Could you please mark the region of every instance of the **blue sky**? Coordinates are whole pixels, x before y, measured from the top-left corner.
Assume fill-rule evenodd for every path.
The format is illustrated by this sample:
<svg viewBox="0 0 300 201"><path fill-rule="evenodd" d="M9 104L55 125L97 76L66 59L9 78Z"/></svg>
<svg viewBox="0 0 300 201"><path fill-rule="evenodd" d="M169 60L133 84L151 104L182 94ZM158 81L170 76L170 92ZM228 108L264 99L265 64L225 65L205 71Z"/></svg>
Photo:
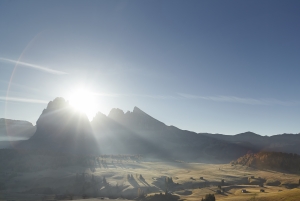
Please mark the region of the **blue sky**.
<svg viewBox="0 0 300 201"><path fill-rule="evenodd" d="M83 86L95 93L95 110L108 114L111 108L119 108L125 111L130 110L136 105L147 113L168 125L174 125L180 128L200 132L235 134L247 131L251 131L264 135L270 135L282 133L299 133L300 105L299 80L300 70L300 1L239 1L234 1L0 1L0 117L27 120L34 124L48 102L58 96L67 98L71 91Z"/></svg>

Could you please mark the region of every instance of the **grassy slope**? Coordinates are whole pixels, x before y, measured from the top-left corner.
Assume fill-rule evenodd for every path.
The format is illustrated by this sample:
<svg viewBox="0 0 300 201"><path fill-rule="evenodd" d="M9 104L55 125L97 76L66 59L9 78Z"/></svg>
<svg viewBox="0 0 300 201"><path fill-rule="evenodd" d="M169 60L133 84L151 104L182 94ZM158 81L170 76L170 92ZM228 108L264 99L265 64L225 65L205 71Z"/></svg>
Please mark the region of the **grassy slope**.
<svg viewBox="0 0 300 201"><path fill-rule="evenodd" d="M208 193L213 193L217 190L216 183L225 178L225 183L238 184L234 186L227 186L225 195L216 195L218 201L238 200L240 201L253 199L256 194L256 200L262 201L291 200L300 200L300 189L289 190L283 187L275 186L265 186L265 193L260 193L258 185L246 186L244 180L251 176L260 177L267 179L277 180L283 183L297 183L300 176L292 174L285 174L273 171L266 171L254 169L243 166L232 166L229 164L215 165L217 164L181 163L155 162L143 162L139 163L131 161L123 162L123 166L117 166L109 165L108 168L99 168L95 167L95 172L91 172L89 167L76 166L72 166L64 168L50 169L41 171L21 173L10 179L5 179L7 187L21 192L32 188L41 187L61 188L61 192L70 191L74 185L74 179L77 173L88 173L90 178L92 174L96 177L101 177L105 176L107 180L111 185L122 184L128 187L123 191L136 193L138 188L146 188L150 189L152 187L156 192L165 190L158 187L163 186L163 180L159 180L163 176L173 177L173 181L182 185L182 191L177 193L183 199L193 201L199 200ZM131 174L135 177L136 174L142 174L148 184L146 184L137 179L133 184L126 180L127 174ZM196 187L203 182L211 183L210 187L200 188ZM250 193L243 194L239 191L244 187ZM203 181L199 177L204 177ZM244 186L239 185L244 184Z"/></svg>
<svg viewBox="0 0 300 201"><path fill-rule="evenodd" d="M216 200L221 201L255 201L299 201L300 199L300 189L294 189L290 190L286 189L281 191L276 190L271 188L272 189L267 189L265 193L263 193L259 192L259 189L251 189L249 193L242 193L239 191L234 194L234 195L227 197L223 196L222 198L221 196Z"/></svg>

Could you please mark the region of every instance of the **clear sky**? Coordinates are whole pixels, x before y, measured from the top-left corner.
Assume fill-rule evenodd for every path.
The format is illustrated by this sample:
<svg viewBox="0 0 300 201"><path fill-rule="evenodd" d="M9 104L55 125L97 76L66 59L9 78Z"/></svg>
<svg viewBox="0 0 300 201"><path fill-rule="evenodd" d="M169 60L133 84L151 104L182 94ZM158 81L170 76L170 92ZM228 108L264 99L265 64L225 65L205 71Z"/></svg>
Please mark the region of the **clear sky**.
<svg viewBox="0 0 300 201"><path fill-rule="evenodd" d="M1 0L0 5L0 117L27 120L34 124L49 101L59 96L68 99L74 91L82 87L93 93L93 110L88 113L90 120L97 110L107 115L111 108L120 108L126 112L136 106L157 119L167 124L191 131L230 134L251 131L264 135L300 132L300 36L300 1L278 1L274 0L254 1L229 0L225 1L133 1L19 1Z"/></svg>

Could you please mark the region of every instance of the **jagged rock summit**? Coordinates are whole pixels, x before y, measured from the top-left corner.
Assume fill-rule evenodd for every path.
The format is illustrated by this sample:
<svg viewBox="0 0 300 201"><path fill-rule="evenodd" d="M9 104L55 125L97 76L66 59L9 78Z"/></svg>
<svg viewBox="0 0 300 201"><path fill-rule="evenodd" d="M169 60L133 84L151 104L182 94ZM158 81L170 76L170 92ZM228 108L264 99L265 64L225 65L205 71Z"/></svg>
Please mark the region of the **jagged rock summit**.
<svg viewBox="0 0 300 201"><path fill-rule="evenodd" d="M152 130L165 129L167 126L163 123L152 117L142 110L135 106L132 112L128 111L125 113L121 110L117 108L112 109L109 114L108 117L112 119L122 125L128 128L135 130L143 131Z"/></svg>
<svg viewBox="0 0 300 201"><path fill-rule="evenodd" d="M57 98L49 102L46 109L45 108L37 121L36 125L37 127L37 131L33 137L35 138L39 135L46 135L52 137L58 135L73 135L77 133L82 133L89 132L90 127L88 119L86 115L77 111L73 109L65 99L61 98Z"/></svg>
<svg viewBox="0 0 300 201"><path fill-rule="evenodd" d="M126 117L133 115L141 115L150 117L150 115L149 115L137 107L136 106L134 107L132 112L128 111L125 114L124 111L118 108L113 108L108 115L108 117L112 118L113 119L123 118L124 116L128 116Z"/></svg>
<svg viewBox="0 0 300 201"><path fill-rule="evenodd" d="M40 149L51 150L74 153L93 153L98 151L97 143L94 136L90 123L86 115L77 111L73 109L65 99L61 98L57 98L49 102L46 109L45 108L37 121L36 125L37 129L34 135L28 140L20 145L21 148L34 149Z"/></svg>
<svg viewBox="0 0 300 201"><path fill-rule="evenodd" d="M28 140L20 144L19 149L26 149L47 150L59 152L66 152L74 154L143 154L167 158L188 159L198 159L202 161L209 160L226 161L230 161L247 153L249 147L221 140L215 139L209 136L179 129L173 126L168 126L149 115L137 107L134 107L133 111L124 113L122 110L116 108L112 109L108 116L99 112L90 123L88 119L85 115L73 109L65 99L61 98L56 98L47 105L37 121L36 125L37 129L34 135Z"/></svg>
<svg viewBox="0 0 300 201"><path fill-rule="evenodd" d="M133 113L138 114L148 115L149 116L148 114L143 111L139 108L135 106L133 110Z"/></svg>

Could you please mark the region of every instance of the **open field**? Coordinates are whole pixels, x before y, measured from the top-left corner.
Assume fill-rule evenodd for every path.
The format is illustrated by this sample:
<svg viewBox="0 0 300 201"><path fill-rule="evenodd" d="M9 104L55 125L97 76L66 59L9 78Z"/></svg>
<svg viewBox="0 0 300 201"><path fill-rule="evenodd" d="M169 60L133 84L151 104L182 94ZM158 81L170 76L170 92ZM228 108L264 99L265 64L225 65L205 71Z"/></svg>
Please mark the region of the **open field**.
<svg viewBox="0 0 300 201"><path fill-rule="evenodd" d="M83 193L87 198L96 197L109 197L113 198L122 197L130 199L136 198L138 194L138 189L149 195L165 191L166 187L170 193L178 196L183 200L199 200L207 194L214 193L218 201L224 200L259 200L264 201L275 200L300 200L300 189L296 189L300 176L292 174L264 170L258 170L244 166L227 164L207 164L199 163L143 161L127 160L120 161L108 159L105 164L101 163L88 163L93 165L86 166L82 165L65 167L32 172L23 172L1 171L0 175L1 183L5 183L5 190L0 190L0 200L49 200L62 199L56 195L72 195L72 199L82 199ZM94 188L93 186L103 179L104 176L108 185L99 185ZM166 177L172 178L173 182L169 184L164 183ZM224 181L221 187L222 193L218 192L222 179ZM241 192L242 188L246 190L246 194ZM132 175L132 179L128 179L128 175ZM94 200L99 198L85 199L86 200ZM259 192L262 188L266 192ZM259 188L259 184L264 186ZM95 188L98 188L95 194ZM70 199L66 197L63 199Z"/></svg>

